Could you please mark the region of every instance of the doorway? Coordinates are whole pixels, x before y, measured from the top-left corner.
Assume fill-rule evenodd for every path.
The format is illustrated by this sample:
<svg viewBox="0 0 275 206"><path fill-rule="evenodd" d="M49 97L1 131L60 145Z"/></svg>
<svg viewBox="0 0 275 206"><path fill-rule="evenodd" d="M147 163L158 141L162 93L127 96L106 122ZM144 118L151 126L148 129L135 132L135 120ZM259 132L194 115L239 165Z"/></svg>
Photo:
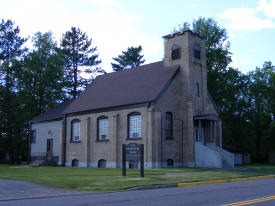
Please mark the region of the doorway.
<svg viewBox="0 0 275 206"><path fill-rule="evenodd" d="M46 152L46 160L52 160L53 156L53 139L47 139Z"/></svg>

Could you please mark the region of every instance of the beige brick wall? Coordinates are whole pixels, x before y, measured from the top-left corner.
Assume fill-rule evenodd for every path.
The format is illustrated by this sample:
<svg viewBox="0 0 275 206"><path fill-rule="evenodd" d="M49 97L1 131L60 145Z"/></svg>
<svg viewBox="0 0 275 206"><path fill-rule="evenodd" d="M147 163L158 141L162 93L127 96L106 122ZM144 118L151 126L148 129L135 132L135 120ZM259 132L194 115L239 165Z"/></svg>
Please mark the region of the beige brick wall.
<svg viewBox="0 0 275 206"><path fill-rule="evenodd" d="M107 162L107 166L114 167L118 167L122 157L122 144L136 143L140 144L144 144L144 158L145 162L152 162L152 138L150 134L151 129L149 129L151 123L151 119L148 115L147 107L139 107L137 108L125 109L114 111L96 113L92 113L78 116L67 117L67 128L66 161L68 166L71 163L73 159L77 159L81 166L91 166L96 167L99 159L105 159ZM142 138L134 140L134 139L129 140L127 137L128 133L128 122L128 114L132 112L137 112L141 113L142 121ZM109 120L109 141L97 141L97 118L101 116L107 116ZM71 143L71 121L78 118L81 122L81 143Z"/></svg>

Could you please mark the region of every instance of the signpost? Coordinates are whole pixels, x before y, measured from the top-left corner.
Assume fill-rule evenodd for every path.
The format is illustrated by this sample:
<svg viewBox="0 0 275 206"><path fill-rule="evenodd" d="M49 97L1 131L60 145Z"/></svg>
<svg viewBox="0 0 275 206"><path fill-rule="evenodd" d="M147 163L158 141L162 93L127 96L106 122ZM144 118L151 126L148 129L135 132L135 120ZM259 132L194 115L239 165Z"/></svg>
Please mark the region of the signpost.
<svg viewBox="0 0 275 206"><path fill-rule="evenodd" d="M140 162L140 177L144 177L144 146L143 144L131 143L126 145L124 143L122 146L122 175L125 176L126 176L126 161L135 161Z"/></svg>

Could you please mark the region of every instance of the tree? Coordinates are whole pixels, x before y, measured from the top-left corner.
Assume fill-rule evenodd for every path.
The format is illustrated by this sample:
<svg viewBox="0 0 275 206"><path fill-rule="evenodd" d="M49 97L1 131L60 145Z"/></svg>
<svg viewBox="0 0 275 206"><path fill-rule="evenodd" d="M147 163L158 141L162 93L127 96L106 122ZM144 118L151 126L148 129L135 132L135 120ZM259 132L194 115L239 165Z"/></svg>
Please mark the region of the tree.
<svg viewBox="0 0 275 206"><path fill-rule="evenodd" d="M119 56L112 59L117 63L111 63L112 67L114 71L120 71L122 70L131 68L136 67L144 63L146 61L142 59L145 56L140 54L142 50L142 46L137 46L139 47L128 47L127 51L123 51L121 55L117 55Z"/></svg>
<svg viewBox="0 0 275 206"><path fill-rule="evenodd" d="M85 32L82 32L79 28L73 27L68 31L64 34L61 41L61 45L63 53L65 58L66 68L66 75L68 94L75 98L77 97L79 93L84 89L82 88L93 80L93 74L104 73L104 70L97 66L102 62L98 57L97 51L97 47L91 47L92 39L89 39ZM89 77L85 77L80 75L83 70L86 75L90 75Z"/></svg>
<svg viewBox="0 0 275 206"><path fill-rule="evenodd" d="M0 101L0 109L2 114L0 119L2 127L1 134L7 141L6 147L10 157L10 161L13 165L16 155L16 147L17 139L20 138L21 129L17 124L17 118L16 113L20 110L20 106L16 92L16 85L17 83L16 72L21 69L21 58L23 54L26 50L22 47L26 40L26 39L19 36L20 29L14 26L14 23L10 20L3 20L0 24L0 77L2 89L2 97Z"/></svg>
<svg viewBox="0 0 275 206"><path fill-rule="evenodd" d="M250 80L249 83L249 95L250 109L249 113L251 126L251 129L253 132L255 140L255 156L257 161L261 161L266 159L269 142L265 140L269 139L269 135L267 131L273 128L272 124L272 115L274 118L274 112L272 108L274 104L274 93L273 95L274 87L274 82L273 77L275 73L275 66L273 66L271 62L265 62L262 68L257 67L256 70L249 72L248 76Z"/></svg>
<svg viewBox="0 0 275 206"><path fill-rule="evenodd" d="M19 79L18 88L20 96L24 103L24 107L23 108L25 112L25 119L28 121L33 117L41 113L46 111L58 102L62 101L65 97L63 89L65 85L64 78L64 60L63 55L61 51L57 46L56 42L53 41L51 31L43 34L38 31L32 39L34 49L29 53L25 57L23 70L17 75L20 75Z"/></svg>

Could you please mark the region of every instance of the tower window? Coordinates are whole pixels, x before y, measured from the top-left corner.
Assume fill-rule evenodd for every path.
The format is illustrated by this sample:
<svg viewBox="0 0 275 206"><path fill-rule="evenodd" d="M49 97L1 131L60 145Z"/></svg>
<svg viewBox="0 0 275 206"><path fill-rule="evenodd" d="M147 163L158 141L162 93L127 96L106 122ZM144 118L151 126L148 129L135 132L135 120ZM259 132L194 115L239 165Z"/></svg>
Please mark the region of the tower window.
<svg viewBox="0 0 275 206"><path fill-rule="evenodd" d="M193 49L194 51L194 58L200 60L201 55L200 54L200 46L197 44L195 44Z"/></svg>
<svg viewBox="0 0 275 206"><path fill-rule="evenodd" d="M173 116L171 112L166 112L166 139L172 139L173 137Z"/></svg>
<svg viewBox="0 0 275 206"><path fill-rule="evenodd" d="M172 50L172 60L180 59L181 55L181 51L179 45L173 45Z"/></svg>
<svg viewBox="0 0 275 206"><path fill-rule="evenodd" d="M195 83L195 90L196 96L200 97L198 96L200 96L200 92L198 91L200 91L199 87L199 83Z"/></svg>

